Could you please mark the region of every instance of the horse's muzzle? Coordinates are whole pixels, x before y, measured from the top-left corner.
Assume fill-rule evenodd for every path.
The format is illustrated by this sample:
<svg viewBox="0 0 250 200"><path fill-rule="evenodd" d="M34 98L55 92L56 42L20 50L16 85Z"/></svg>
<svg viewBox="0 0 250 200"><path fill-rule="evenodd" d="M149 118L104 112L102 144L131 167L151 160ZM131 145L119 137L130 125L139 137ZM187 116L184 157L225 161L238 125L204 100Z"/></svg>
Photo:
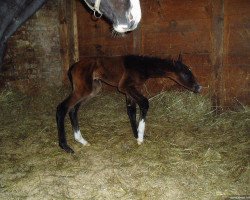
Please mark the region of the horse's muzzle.
<svg viewBox="0 0 250 200"><path fill-rule="evenodd" d="M116 32L123 33L128 32L133 30L137 27L137 23L134 21L129 22L131 23L125 24L120 24L116 25L113 27Z"/></svg>

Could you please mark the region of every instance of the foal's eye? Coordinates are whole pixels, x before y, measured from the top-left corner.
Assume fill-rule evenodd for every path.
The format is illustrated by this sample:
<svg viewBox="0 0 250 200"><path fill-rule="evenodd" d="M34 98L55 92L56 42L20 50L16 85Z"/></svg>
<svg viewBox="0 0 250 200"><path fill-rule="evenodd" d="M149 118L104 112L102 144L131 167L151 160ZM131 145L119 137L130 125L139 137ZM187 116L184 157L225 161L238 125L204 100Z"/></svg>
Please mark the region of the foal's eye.
<svg viewBox="0 0 250 200"><path fill-rule="evenodd" d="M189 74L185 73L181 73L182 78L186 80L189 79Z"/></svg>

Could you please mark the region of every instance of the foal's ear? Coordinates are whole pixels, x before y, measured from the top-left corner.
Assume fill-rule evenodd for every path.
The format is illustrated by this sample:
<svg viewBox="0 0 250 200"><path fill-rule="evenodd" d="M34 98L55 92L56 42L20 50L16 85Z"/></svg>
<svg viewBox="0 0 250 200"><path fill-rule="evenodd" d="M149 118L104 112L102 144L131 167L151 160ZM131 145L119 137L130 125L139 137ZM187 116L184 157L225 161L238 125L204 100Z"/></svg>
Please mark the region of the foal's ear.
<svg viewBox="0 0 250 200"><path fill-rule="evenodd" d="M182 62L182 54L180 53L178 57L178 61Z"/></svg>
<svg viewBox="0 0 250 200"><path fill-rule="evenodd" d="M173 58L172 59L172 63L174 67L176 63L176 60Z"/></svg>

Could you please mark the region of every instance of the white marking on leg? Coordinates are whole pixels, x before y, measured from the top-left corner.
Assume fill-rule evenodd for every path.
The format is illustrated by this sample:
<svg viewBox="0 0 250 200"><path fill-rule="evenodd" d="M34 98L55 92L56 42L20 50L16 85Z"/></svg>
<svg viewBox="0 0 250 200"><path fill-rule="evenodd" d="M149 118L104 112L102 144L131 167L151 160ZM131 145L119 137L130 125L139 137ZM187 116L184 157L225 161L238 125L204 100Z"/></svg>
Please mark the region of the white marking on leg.
<svg viewBox="0 0 250 200"><path fill-rule="evenodd" d="M143 141L145 128L145 121L143 118L139 123L138 130L137 128L138 134L137 142L139 146L140 145L144 142Z"/></svg>
<svg viewBox="0 0 250 200"><path fill-rule="evenodd" d="M74 133L75 140L86 146L87 146L91 145L82 137L80 130L76 131Z"/></svg>

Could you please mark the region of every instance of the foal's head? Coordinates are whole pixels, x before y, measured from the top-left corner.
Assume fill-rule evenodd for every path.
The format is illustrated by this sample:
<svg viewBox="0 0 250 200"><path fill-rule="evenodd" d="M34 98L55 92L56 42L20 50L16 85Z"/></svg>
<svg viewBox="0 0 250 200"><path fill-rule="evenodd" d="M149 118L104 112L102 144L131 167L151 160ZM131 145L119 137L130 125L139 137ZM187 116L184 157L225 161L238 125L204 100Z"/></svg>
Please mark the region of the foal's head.
<svg viewBox="0 0 250 200"><path fill-rule="evenodd" d="M140 1L138 0L101 0L99 9L102 14L112 23L113 27L113 28L116 32L123 33L134 30L137 26L141 19L141 12ZM95 4L96 0L84 0L93 5Z"/></svg>
<svg viewBox="0 0 250 200"><path fill-rule="evenodd" d="M182 57L180 54L178 60L175 61L174 59L173 64L173 73L169 77L184 87L196 93L198 93L201 91L202 87L197 81L192 72L182 61Z"/></svg>

